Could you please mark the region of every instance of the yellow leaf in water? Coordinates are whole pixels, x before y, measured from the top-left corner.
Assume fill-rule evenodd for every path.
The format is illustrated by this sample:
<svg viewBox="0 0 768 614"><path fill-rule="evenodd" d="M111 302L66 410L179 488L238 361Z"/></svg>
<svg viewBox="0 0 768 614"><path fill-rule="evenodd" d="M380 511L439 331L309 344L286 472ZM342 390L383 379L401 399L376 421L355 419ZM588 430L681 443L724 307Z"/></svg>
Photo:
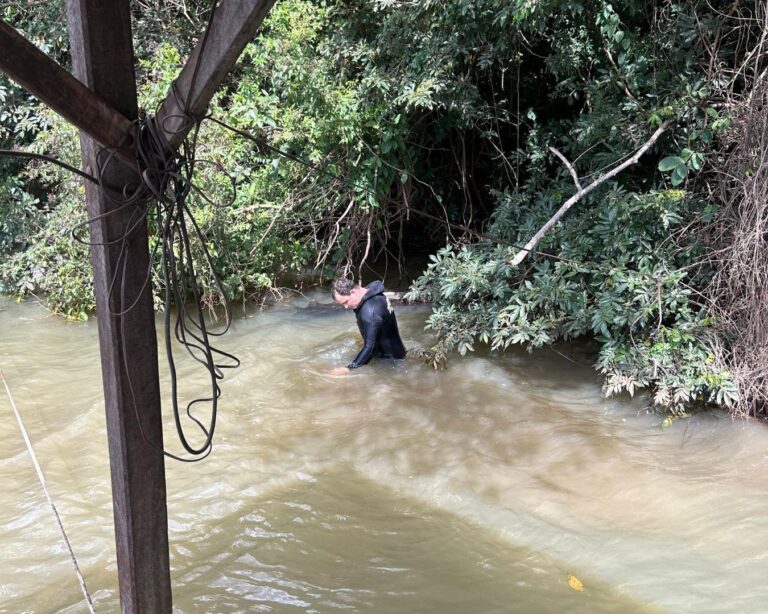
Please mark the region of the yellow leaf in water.
<svg viewBox="0 0 768 614"><path fill-rule="evenodd" d="M570 574L567 575L568 585L574 590L580 592L584 592L584 587L582 582L576 577Z"/></svg>

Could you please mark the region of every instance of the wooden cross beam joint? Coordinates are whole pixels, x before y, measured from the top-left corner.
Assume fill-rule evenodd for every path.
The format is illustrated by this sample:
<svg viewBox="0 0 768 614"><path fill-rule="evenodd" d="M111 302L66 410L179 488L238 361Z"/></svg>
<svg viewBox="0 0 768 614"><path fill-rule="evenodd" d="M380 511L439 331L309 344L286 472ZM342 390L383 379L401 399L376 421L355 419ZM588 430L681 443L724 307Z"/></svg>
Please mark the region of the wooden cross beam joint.
<svg viewBox="0 0 768 614"><path fill-rule="evenodd" d="M136 123L46 55L8 24L0 20L0 70L63 117L83 131L105 148L115 151L123 161L136 166L135 145L137 141L137 127ZM224 0L217 9L208 34L201 38L161 106L156 119L171 151L176 150L194 124L189 118L198 118L203 116L214 94L233 67L246 44L252 39L275 0Z"/></svg>

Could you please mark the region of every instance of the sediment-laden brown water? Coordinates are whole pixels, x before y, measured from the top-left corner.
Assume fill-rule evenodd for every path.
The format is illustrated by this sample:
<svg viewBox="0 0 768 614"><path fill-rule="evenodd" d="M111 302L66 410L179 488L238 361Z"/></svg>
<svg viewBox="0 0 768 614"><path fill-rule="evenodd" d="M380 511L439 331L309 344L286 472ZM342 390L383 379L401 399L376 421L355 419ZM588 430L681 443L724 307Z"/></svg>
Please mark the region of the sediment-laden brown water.
<svg viewBox="0 0 768 614"><path fill-rule="evenodd" d="M491 354L451 360L448 371L436 372L419 363L369 365L341 379L325 375L326 369L347 364L359 343L352 313L301 299L239 318L220 346L239 355L244 365L225 379L214 451L204 462L190 465L166 461L174 605L177 612L442 612L768 612L768 427L715 414L702 414L661 429L663 417L645 411L643 399L605 400L587 360L576 351L572 362L554 352ZM0 303L0 363L21 412L99 612L118 612L110 488L96 323L66 323L34 304ZM86 612L69 558L4 394L0 395L0 553L0 612ZM422 326L428 310L405 306L397 311L405 345L430 345ZM183 364L182 379L188 389L206 389ZM180 451L168 414L165 438L168 449ZM583 593L568 587L569 573L583 581Z"/></svg>

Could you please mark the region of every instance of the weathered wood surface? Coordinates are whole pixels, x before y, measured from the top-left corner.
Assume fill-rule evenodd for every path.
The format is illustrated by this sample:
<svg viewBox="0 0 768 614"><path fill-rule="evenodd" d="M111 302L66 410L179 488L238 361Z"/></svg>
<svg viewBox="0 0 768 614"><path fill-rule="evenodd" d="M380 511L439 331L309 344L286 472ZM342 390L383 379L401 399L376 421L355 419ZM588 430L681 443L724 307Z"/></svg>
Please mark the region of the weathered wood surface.
<svg viewBox="0 0 768 614"><path fill-rule="evenodd" d="M127 613L170 613L172 609L168 546L166 496L155 324L150 285L144 283L150 265L146 223L139 223L123 245L98 245L119 239L134 222L139 208L128 207L91 223L92 254L110 459L121 610ZM66 0L74 71L79 79L116 109L123 118L134 119L138 113L128 0ZM103 185L119 187L137 183L137 178L130 168L116 161L102 169ZM89 217L95 219L117 208L97 186L86 183L86 194ZM102 147L88 134L80 132L85 170L95 175L96 156ZM136 304L124 315L116 315L136 300ZM110 290L114 279L118 279L111 295Z"/></svg>
<svg viewBox="0 0 768 614"><path fill-rule="evenodd" d="M182 141L191 127L185 118L184 109L193 117L203 117L212 98L235 63L248 42L252 39L275 0L224 0L217 9L207 37L202 37L188 59L176 83L174 91L169 92L157 115L158 124L172 149L176 148Z"/></svg>
<svg viewBox="0 0 768 614"><path fill-rule="evenodd" d="M94 92L28 41L7 23L0 21L0 69L16 82L74 125L88 133L102 145L106 147L132 146L132 142L125 143L133 132L133 126L128 118L119 112L101 96Z"/></svg>

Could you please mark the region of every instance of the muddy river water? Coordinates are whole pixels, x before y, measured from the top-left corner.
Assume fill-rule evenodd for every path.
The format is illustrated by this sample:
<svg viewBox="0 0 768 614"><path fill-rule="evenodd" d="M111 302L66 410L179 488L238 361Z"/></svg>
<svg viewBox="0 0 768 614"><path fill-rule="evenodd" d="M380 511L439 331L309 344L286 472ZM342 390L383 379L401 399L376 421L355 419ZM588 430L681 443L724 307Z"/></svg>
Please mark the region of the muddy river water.
<svg viewBox="0 0 768 614"><path fill-rule="evenodd" d="M604 399L588 357L574 350L571 360L554 352L486 354L451 359L448 369L439 373L420 363L370 365L338 379L324 373L349 361L360 343L352 314L333 307L326 295L313 302L301 298L238 317L221 347L239 356L243 366L226 376L213 453L201 463L166 462L174 608L176 612L438 612L442 613L565 612L768 612L768 426L708 412L661 427L663 416L645 411L644 399ZM108 460L96 324L57 320L36 304L0 301L0 365L23 417L98 612L119 612ZM0 612L87 612L74 571L4 393L0 387ZM400 307L397 314L406 346L429 346L425 307ZM165 439L168 449L180 450L168 413ZM181 379L190 389L198 385L193 370L182 370ZM583 592L569 587L569 574L583 582Z"/></svg>

